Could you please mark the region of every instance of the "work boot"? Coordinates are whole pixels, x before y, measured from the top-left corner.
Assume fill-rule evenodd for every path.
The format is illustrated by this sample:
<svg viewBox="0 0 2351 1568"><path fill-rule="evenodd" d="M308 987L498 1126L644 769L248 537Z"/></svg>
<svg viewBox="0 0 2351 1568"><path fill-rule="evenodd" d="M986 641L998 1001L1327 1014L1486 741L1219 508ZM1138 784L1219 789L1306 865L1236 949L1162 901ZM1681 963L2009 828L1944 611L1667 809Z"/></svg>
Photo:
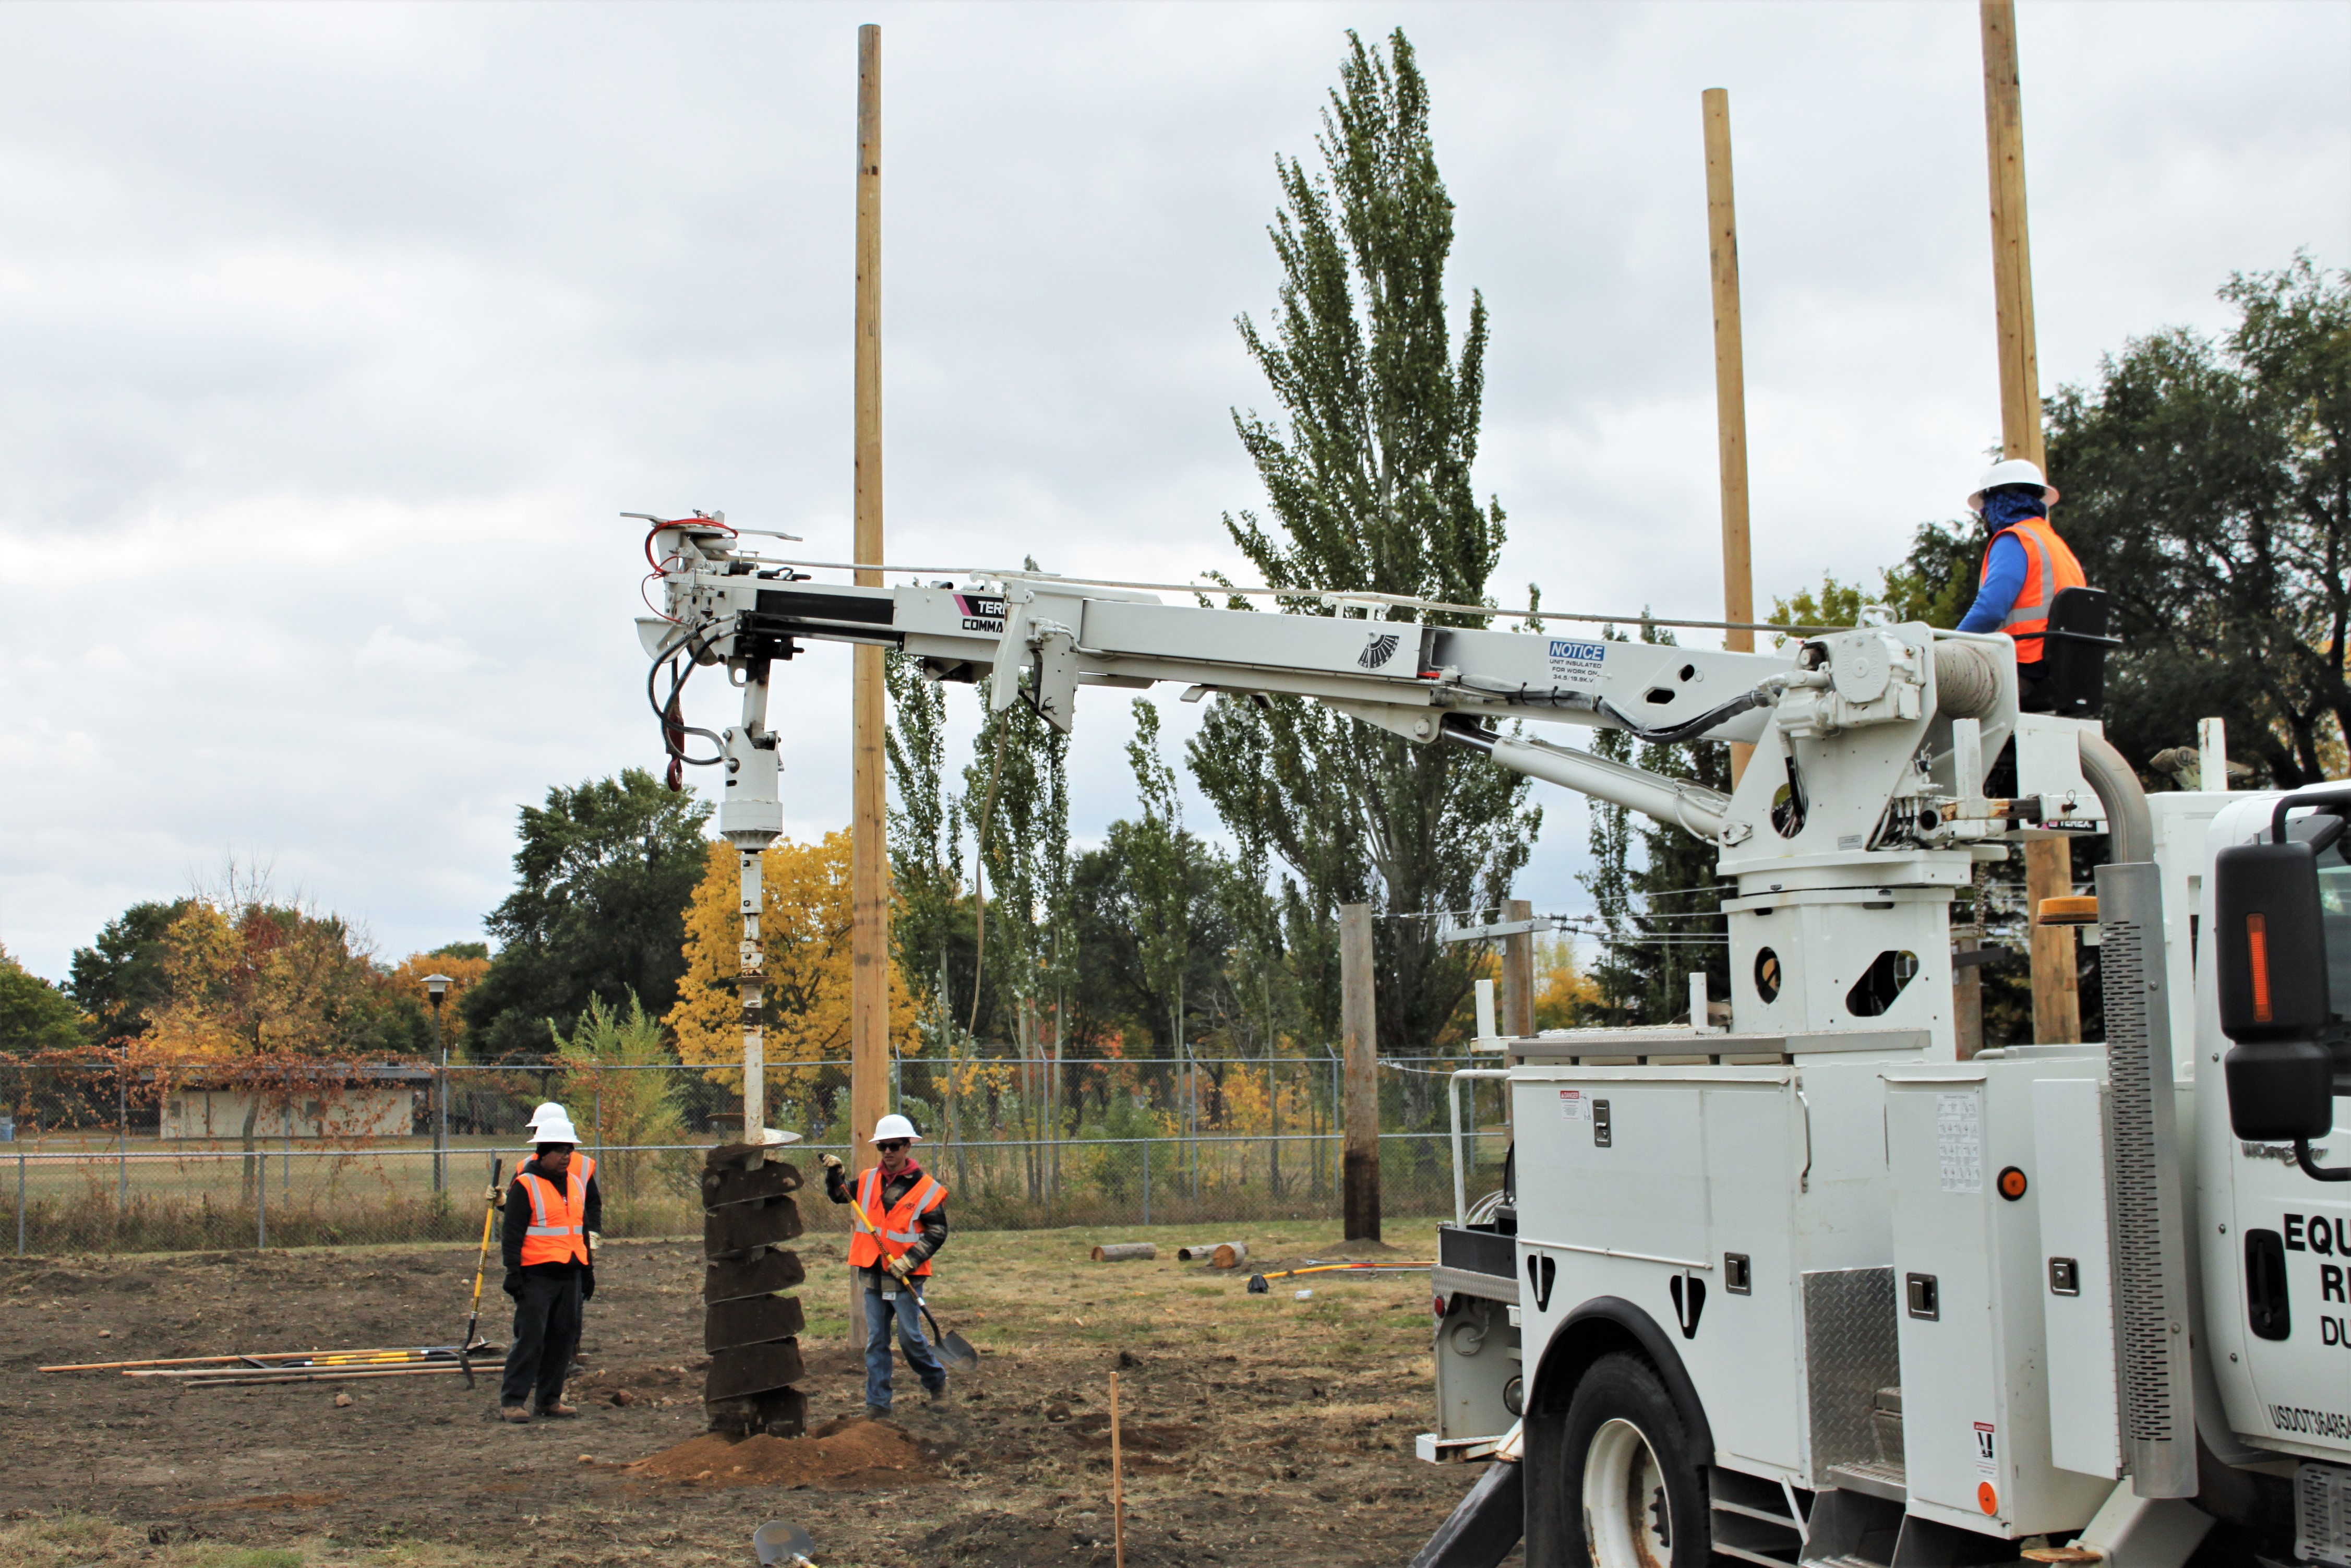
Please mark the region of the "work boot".
<svg viewBox="0 0 2351 1568"><path fill-rule="evenodd" d="M562 1418L577 1417L580 1414L579 1409L558 1401L552 1404L540 1404L538 1413L541 1417Z"/></svg>
<svg viewBox="0 0 2351 1568"><path fill-rule="evenodd" d="M886 1419L892 1415L890 1407L868 1404L865 1407L866 1418L874 1420Z"/></svg>
<svg viewBox="0 0 2351 1568"><path fill-rule="evenodd" d="M940 1406L951 1403L951 1396L948 1385L943 1384L936 1387L926 1390L927 1402L934 1406Z"/></svg>
<svg viewBox="0 0 2351 1568"><path fill-rule="evenodd" d="M531 1414L528 1408L520 1406L507 1406L500 1409L499 1417L503 1422L513 1424L528 1424L531 1419Z"/></svg>

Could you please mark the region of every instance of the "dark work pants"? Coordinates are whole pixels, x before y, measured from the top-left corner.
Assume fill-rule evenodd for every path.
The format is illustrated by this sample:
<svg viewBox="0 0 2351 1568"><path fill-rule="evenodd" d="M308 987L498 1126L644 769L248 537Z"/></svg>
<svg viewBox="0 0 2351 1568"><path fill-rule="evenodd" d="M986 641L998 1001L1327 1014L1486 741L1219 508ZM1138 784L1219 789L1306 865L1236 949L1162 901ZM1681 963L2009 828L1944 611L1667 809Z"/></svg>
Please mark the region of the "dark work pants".
<svg viewBox="0 0 2351 1568"><path fill-rule="evenodd" d="M535 1388L538 1406L545 1409L558 1404L582 1332L583 1310L580 1275L541 1275L525 1272L513 1322L512 1343L506 1360L501 1395L503 1407L528 1407Z"/></svg>

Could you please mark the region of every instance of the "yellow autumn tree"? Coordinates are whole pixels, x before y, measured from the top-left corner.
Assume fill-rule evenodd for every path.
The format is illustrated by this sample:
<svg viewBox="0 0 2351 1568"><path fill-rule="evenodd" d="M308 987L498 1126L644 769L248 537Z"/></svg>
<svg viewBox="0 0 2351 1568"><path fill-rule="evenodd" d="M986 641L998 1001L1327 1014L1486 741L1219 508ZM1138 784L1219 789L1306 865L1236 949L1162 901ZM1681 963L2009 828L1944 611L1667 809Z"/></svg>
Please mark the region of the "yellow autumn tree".
<svg viewBox="0 0 2351 1568"><path fill-rule="evenodd" d="M809 844L782 840L762 854L765 1053L769 1062L845 1061L850 1048L851 932L850 834L843 829ZM737 851L716 841L685 913L685 969L677 1001L664 1019L674 1037L681 1060L688 1063L739 1064L742 1047L741 1017L736 991L740 936L740 875ZM890 972L888 1027L892 1039L911 1040L917 1011L915 999L893 958Z"/></svg>

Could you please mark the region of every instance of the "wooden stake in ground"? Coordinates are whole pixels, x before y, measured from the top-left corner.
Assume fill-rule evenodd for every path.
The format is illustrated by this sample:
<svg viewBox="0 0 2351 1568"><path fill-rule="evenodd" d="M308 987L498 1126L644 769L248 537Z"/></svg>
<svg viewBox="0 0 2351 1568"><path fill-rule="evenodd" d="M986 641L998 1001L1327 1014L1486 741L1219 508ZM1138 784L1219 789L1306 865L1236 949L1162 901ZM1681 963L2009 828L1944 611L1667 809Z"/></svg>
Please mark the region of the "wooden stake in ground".
<svg viewBox="0 0 2351 1568"><path fill-rule="evenodd" d="M876 1159L867 1140L889 1106L888 982L889 947L886 871L883 649L861 644L852 650L852 931L850 1173L856 1175ZM854 561L879 564L883 559L881 374L881 255L880 27L865 24L858 31L857 166L855 188L854 407L853 463ZM852 1272L849 1329L853 1342L862 1342L865 1330L862 1284ZM882 586L881 572L860 570L854 578L861 586Z"/></svg>
<svg viewBox="0 0 2351 1568"><path fill-rule="evenodd" d="M1727 89L1712 89L1702 93L1715 347L1725 620L1749 623L1755 620L1751 571L1747 445L1743 378L1743 344L1730 137ZM1755 634L1750 630L1729 630L1725 634L1726 650L1752 653ZM1754 747L1733 742L1730 750L1734 786L1742 775Z"/></svg>
<svg viewBox="0 0 2351 1568"><path fill-rule="evenodd" d="M1376 1038L1371 909L1367 904L1350 904L1341 907L1341 963L1344 1135L1343 1163L1343 1216L1345 1239L1379 1241L1381 1238L1381 1213Z"/></svg>
<svg viewBox="0 0 2351 1568"><path fill-rule="evenodd" d="M2046 471L2038 376L2023 165L2021 91L2013 0L1980 0L1990 189L2004 457L2030 460ZM2072 1043L2081 1039L2074 927L2031 925L2034 1042ZM2071 842L2061 838L2029 841L2025 847L2028 909L2037 910L2043 899L2072 894Z"/></svg>
<svg viewBox="0 0 2351 1568"><path fill-rule="evenodd" d="M1112 1479L1114 1556L1114 1568L1123 1568L1123 1457L1121 1434L1118 1375L1114 1371L1110 1375L1110 1427L1112 1456Z"/></svg>

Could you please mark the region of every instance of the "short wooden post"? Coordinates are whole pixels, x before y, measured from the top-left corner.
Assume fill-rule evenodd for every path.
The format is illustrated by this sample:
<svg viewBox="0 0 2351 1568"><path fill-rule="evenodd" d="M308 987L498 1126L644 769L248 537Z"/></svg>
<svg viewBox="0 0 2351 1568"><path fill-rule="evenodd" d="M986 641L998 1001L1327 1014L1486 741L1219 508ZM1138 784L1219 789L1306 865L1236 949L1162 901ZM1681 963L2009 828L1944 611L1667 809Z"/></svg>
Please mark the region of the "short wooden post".
<svg viewBox="0 0 2351 1568"><path fill-rule="evenodd" d="M1113 1466L1112 1472L1114 1559L1114 1568L1123 1568L1123 1461L1118 1375L1113 1371L1110 1375L1110 1426Z"/></svg>
<svg viewBox="0 0 2351 1568"><path fill-rule="evenodd" d="M1702 93L1715 345L1725 619L1735 623L1754 622L1743 375L1743 346L1728 90L1714 88ZM1734 628L1726 632L1723 647L1730 651L1753 652L1754 632ZM1742 775L1753 747L1733 742L1730 758L1734 785Z"/></svg>
<svg viewBox="0 0 2351 1568"><path fill-rule="evenodd" d="M1972 1060L1984 1046L1981 972L1980 965L1972 963L1954 969L1953 1012L1957 1059L1962 1061ZM1980 947L1982 928L1971 924L1951 926L1950 935L1955 956Z"/></svg>
<svg viewBox="0 0 2351 1568"><path fill-rule="evenodd" d="M1377 1050L1371 907L1366 904L1349 904L1341 907L1341 969L1343 1051L1344 1064L1344 1148L1343 1165L1343 1217L1345 1239L1378 1241L1381 1238L1379 1101L1376 1073Z"/></svg>

